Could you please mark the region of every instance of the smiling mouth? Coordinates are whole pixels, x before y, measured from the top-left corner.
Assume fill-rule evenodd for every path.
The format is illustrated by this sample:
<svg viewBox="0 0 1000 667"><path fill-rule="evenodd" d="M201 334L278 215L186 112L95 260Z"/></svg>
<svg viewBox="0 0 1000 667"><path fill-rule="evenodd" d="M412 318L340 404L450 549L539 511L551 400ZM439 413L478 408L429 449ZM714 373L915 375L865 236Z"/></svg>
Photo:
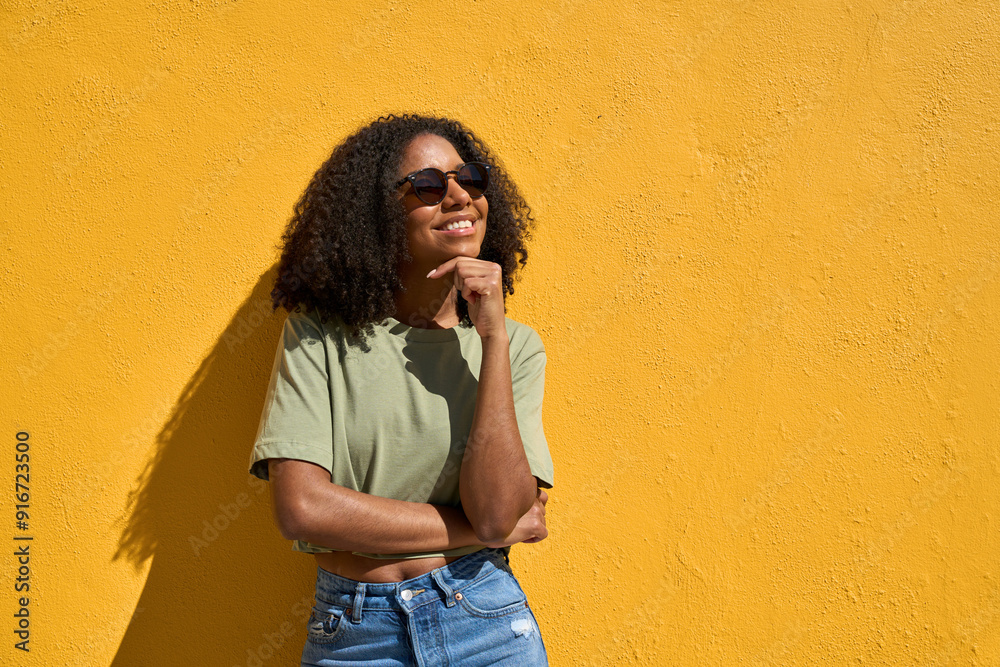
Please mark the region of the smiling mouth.
<svg viewBox="0 0 1000 667"><path fill-rule="evenodd" d="M476 225L474 220L458 220L445 224L435 229L438 231L453 231L472 228Z"/></svg>

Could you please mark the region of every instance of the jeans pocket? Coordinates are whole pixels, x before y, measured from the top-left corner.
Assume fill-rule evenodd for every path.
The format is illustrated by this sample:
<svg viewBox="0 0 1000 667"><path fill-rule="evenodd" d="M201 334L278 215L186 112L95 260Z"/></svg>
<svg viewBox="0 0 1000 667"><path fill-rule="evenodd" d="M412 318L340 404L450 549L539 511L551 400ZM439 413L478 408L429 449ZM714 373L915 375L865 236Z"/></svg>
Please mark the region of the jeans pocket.
<svg viewBox="0 0 1000 667"><path fill-rule="evenodd" d="M459 591L456 596L463 609L471 615L483 618L495 618L527 609L527 601L524 593L514 576L498 569L478 582Z"/></svg>
<svg viewBox="0 0 1000 667"><path fill-rule="evenodd" d="M307 641L317 644L329 644L338 640L344 632L346 622L344 617L345 608L334 606L318 600L311 611L307 625L308 629Z"/></svg>

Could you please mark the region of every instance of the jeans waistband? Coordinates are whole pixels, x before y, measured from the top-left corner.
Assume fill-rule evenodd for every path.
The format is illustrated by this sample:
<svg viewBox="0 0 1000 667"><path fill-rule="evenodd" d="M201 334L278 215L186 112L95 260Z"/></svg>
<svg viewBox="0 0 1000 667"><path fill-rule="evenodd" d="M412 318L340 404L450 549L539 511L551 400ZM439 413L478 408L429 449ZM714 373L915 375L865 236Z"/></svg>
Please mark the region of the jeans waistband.
<svg viewBox="0 0 1000 667"><path fill-rule="evenodd" d="M455 593L498 570L503 570L512 574L506 549L484 548L420 576L399 582L381 583L362 582L339 576L317 566L316 597L326 603L353 611L349 615L353 622L360 622L363 610L391 610L407 612L429 602L442 601L449 607L456 603Z"/></svg>

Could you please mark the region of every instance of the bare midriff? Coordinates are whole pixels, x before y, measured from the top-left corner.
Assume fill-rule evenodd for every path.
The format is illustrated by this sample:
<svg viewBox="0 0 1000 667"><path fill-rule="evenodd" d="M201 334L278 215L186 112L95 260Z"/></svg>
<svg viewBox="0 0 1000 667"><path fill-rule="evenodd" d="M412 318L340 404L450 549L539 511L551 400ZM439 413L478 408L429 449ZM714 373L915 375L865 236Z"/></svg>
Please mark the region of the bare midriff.
<svg viewBox="0 0 1000 667"><path fill-rule="evenodd" d="M327 571L345 578L368 583L394 583L421 576L437 568L454 561L462 556L417 558L409 559L374 559L363 557L347 551L314 553L318 566Z"/></svg>

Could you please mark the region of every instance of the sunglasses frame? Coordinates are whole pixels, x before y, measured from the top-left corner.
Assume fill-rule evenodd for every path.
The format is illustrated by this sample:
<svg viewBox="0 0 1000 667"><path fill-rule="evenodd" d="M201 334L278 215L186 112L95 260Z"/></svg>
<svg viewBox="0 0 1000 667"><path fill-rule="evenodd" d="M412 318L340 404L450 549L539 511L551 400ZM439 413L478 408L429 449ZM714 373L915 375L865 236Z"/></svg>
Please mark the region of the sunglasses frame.
<svg viewBox="0 0 1000 667"><path fill-rule="evenodd" d="M397 188L409 181L414 194L422 202L428 205L435 205L440 203L447 196L448 184L448 176L454 174L456 182L464 189L468 190L458 180L458 175L461 170L470 165L474 165L485 170L487 178L487 184L482 193L477 196L473 196L470 192L470 197L475 200L483 197L490 184L490 175L492 166L484 162L473 161L460 164L456 170L442 171L433 167L429 167L415 171L405 177L395 184ZM429 171L438 174L445 186L441 197L435 201L428 201L419 194L415 181L418 175Z"/></svg>

